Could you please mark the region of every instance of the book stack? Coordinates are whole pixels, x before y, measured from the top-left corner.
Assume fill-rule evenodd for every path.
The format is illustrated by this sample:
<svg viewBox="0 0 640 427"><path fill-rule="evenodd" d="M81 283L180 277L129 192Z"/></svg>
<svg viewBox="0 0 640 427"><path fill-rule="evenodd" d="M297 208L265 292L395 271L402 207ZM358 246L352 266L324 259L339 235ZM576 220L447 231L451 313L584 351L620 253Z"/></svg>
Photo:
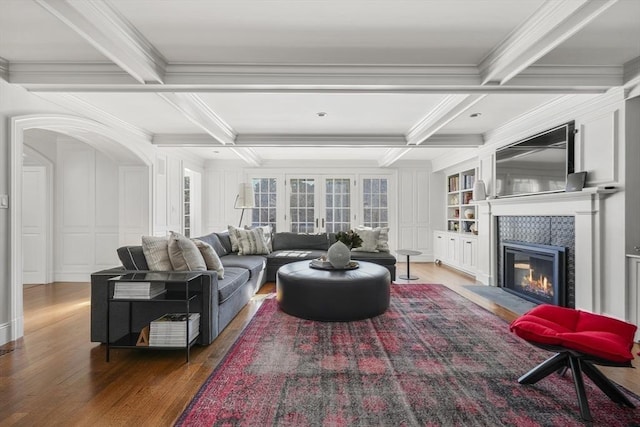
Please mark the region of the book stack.
<svg viewBox="0 0 640 427"><path fill-rule="evenodd" d="M151 299L166 292L165 284L160 282L131 282L120 281L115 282L113 299Z"/></svg>
<svg viewBox="0 0 640 427"><path fill-rule="evenodd" d="M172 313L166 314L159 318L151 322L149 336L149 346L162 347L183 347L186 345L187 313ZM199 335L200 317L200 313L189 313L189 343Z"/></svg>

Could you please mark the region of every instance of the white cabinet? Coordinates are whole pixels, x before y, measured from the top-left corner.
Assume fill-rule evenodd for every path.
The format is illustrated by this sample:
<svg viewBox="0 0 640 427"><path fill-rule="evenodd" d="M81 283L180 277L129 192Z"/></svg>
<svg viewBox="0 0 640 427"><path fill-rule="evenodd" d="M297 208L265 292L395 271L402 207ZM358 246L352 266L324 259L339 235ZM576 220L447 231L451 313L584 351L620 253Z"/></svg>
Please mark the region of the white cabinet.
<svg viewBox="0 0 640 427"><path fill-rule="evenodd" d="M470 235L462 235L456 232L434 231L434 256L435 260L462 271L471 274L475 274L477 266L477 237Z"/></svg>
<svg viewBox="0 0 640 427"><path fill-rule="evenodd" d="M634 255L627 255L628 276L627 287L627 292L629 300L629 306L628 321L636 325L640 325L640 256ZM640 331L638 331L635 338L636 340L640 339Z"/></svg>

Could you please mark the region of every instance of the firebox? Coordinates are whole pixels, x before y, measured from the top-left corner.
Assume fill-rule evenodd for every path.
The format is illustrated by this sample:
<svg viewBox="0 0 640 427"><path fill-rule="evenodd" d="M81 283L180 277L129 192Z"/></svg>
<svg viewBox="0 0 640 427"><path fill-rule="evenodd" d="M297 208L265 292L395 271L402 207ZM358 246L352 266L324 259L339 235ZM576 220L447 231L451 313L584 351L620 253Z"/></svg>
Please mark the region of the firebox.
<svg viewBox="0 0 640 427"><path fill-rule="evenodd" d="M562 306L566 306L566 295L565 272L566 268L565 257L566 248L555 246L509 241L503 241L501 246L503 257L503 278L502 285L505 290L536 303L544 303Z"/></svg>

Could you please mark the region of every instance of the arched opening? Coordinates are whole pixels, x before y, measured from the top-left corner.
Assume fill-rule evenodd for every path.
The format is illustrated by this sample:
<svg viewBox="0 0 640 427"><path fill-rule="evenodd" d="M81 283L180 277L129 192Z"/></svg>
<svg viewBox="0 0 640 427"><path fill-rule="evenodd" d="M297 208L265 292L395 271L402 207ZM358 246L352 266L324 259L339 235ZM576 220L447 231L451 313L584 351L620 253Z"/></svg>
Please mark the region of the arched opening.
<svg viewBox="0 0 640 427"><path fill-rule="evenodd" d="M25 132L36 129L52 131L85 143L107 156L119 166L119 233L118 242L122 244L129 234L149 233L151 225L152 163L150 159L151 146L145 147L147 141L140 141L94 121L78 117L59 115L31 115L11 118L10 126L10 192L12 199L10 206L9 236L10 244L10 275L9 300L10 342L24 336L23 293L23 277L22 262L23 244L22 221L23 160ZM133 223L127 214L128 203L136 203L142 207L136 210ZM129 194L132 182L136 194Z"/></svg>

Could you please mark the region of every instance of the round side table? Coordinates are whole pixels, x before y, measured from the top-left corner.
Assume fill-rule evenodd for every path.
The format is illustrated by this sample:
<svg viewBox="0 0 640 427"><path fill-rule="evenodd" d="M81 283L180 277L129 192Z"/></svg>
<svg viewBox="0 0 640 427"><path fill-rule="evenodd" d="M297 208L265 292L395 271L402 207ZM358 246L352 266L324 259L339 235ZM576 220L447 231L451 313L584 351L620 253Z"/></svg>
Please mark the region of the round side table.
<svg viewBox="0 0 640 427"><path fill-rule="evenodd" d="M419 278L416 276L412 276L410 273L410 256L414 256L421 255L423 252L412 250L404 249L400 249L396 251L397 255L406 256L406 260L407 268L406 275L400 275L399 278L406 280L416 280Z"/></svg>

